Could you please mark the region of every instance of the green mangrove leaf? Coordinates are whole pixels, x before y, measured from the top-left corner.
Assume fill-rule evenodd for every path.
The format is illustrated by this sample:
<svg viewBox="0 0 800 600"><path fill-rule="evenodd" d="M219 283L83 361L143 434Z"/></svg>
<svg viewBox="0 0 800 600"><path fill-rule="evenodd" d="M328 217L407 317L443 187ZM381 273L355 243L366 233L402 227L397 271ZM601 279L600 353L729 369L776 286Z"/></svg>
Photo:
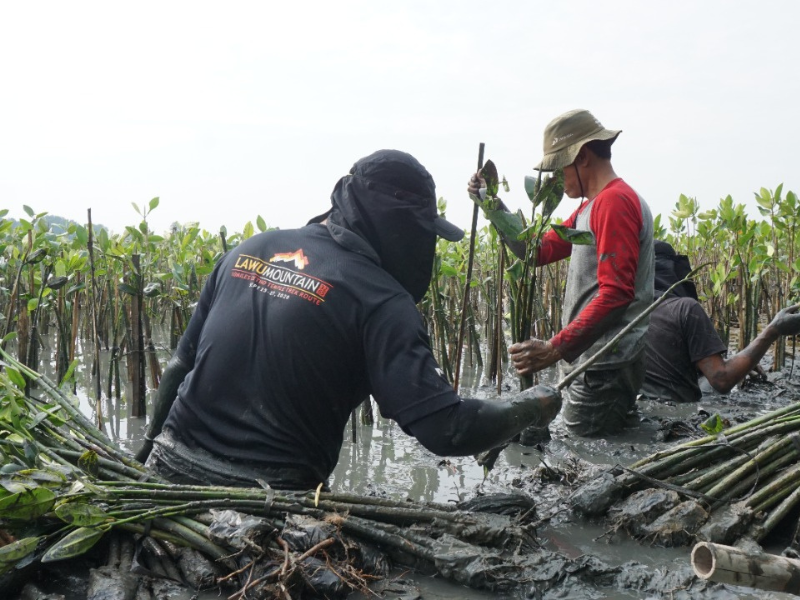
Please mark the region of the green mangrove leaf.
<svg viewBox="0 0 800 600"><path fill-rule="evenodd" d="M71 532L52 546L48 550L41 558L41 563L53 562L79 556L83 554L94 546L103 536L104 530L97 528L81 527Z"/></svg>
<svg viewBox="0 0 800 600"><path fill-rule="evenodd" d="M719 414L715 414L710 417L704 422L700 424L700 427L710 435L715 435L721 432L724 428L724 423L722 419Z"/></svg>
<svg viewBox="0 0 800 600"><path fill-rule="evenodd" d="M30 264L34 264L39 262L45 258L47 253L47 248L39 248L30 254L25 262Z"/></svg>
<svg viewBox="0 0 800 600"><path fill-rule="evenodd" d="M25 492L31 486L9 479L0 479L0 485L7 493L0 495L6 497L12 494L17 494Z"/></svg>
<svg viewBox="0 0 800 600"><path fill-rule="evenodd" d="M9 462L0 467L0 474L6 474L15 473L24 470L26 467L18 464Z"/></svg>
<svg viewBox="0 0 800 600"><path fill-rule="evenodd" d="M522 217L517 214L508 212L504 210L484 210L484 213L489 221L494 225L501 234L512 240L518 240L524 228L524 223Z"/></svg>
<svg viewBox="0 0 800 600"><path fill-rule="evenodd" d="M534 206L538 206L539 204L543 204L542 215L543 220L548 219L559 205L563 197L564 187L563 170L556 170L551 176L544 180L537 192L537 195L534 201Z"/></svg>
<svg viewBox="0 0 800 600"><path fill-rule="evenodd" d="M145 286L143 292L144 296L149 298L159 296L162 292L162 284L160 281L156 281L150 283Z"/></svg>
<svg viewBox="0 0 800 600"><path fill-rule="evenodd" d="M47 280L46 286L54 290L57 290L63 287L68 281L68 277L64 276L55 276L57 277L52 277ZM63 261L61 264L63 265Z"/></svg>
<svg viewBox="0 0 800 600"><path fill-rule="evenodd" d="M254 235L255 231L254 227L251 221L248 221L245 225L243 229L242 235L244 239L248 239Z"/></svg>
<svg viewBox="0 0 800 600"><path fill-rule="evenodd" d="M97 453L91 450L87 450L82 454L78 460L78 467L90 475L96 477L99 472L98 456Z"/></svg>
<svg viewBox="0 0 800 600"><path fill-rule="evenodd" d="M0 518L12 520L33 520L43 515L51 510L55 502L56 496L51 490L41 487L37 487L0 499Z"/></svg>
<svg viewBox="0 0 800 600"><path fill-rule="evenodd" d="M14 385L23 390L25 389L25 380L20 371L13 367L6 365L5 370L9 378Z"/></svg>
<svg viewBox="0 0 800 600"><path fill-rule="evenodd" d="M26 439L23 443L23 449L25 458L30 466L34 464L39 453L37 446L30 441Z"/></svg>
<svg viewBox="0 0 800 600"><path fill-rule="evenodd" d="M100 508L94 505L82 502L68 502L58 506L55 510L55 514L66 523L83 527L90 527L110 522L114 519Z"/></svg>
<svg viewBox="0 0 800 600"><path fill-rule="evenodd" d="M551 226L561 239L575 245L593 245L595 242L593 234L589 231L583 231L570 228L563 225L552 224Z"/></svg>
<svg viewBox="0 0 800 600"><path fill-rule="evenodd" d="M40 469L32 470L29 474L31 480L48 483L56 483L61 484L67 481L65 474L49 468L47 469Z"/></svg>
<svg viewBox="0 0 800 600"><path fill-rule="evenodd" d="M61 387L67 385L72 379L75 370L78 364L78 360L76 357L70 364L65 374L60 383Z"/></svg>
<svg viewBox="0 0 800 600"><path fill-rule="evenodd" d="M258 215L256 220L256 224L260 232L265 232L267 229L267 225L265 221L261 215Z"/></svg>
<svg viewBox="0 0 800 600"><path fill-rule="evenodd" d="M137 288L127 283L122 282L118 284L119 290L129 295L134 296L138 294Z"/></svg>
<svg viewBox="0 0 800 600"><path fill-rule="evenodd" d="M535 202L538 189L540 185L540 177L525 176L524 181L524 188L526 193L528 197L531 202ZM536 204L534 204L534 208L536 208Z"/></svg>
<svg viewBox="0 0 800 600"><path fill-rule="evenodd" d="M516 259L510 266L506 268L506 271L513 281L519 281L522 277L524 269L524 265L522 261Z"/></svg>
<svg viewBox="0 0 800 600"><path fill-rule="evenodd" d="M77 481L73 481L67 493L71 495L74 495L86 489L85 483L79 480L75 480Z"/></svg>
<svg viewBox="0 0 800 600"><path fill-rule="evenodd" d="M40 424L43 421L49 417L49 413L42 411L38 412L32 420L29 426L29 430L34 428Z"/></svg>
<svg viewBox="0 0 800 600"><path fill-rule="evenodd" d="M458 269L457 269L452 265L444 262L441 266L441 273L446 277L457 277L459 273Z"/></svg>
<svg viewBox="0 0 800 600"><path fill-rule="evenodd" d="M487 160L484 166L481 170L482 177L486 180L487 190L487 197L493 197L497 196L499 189L499 179L496 167L492 160Z"/></svg>
<svg viewBox="0 0 800 600"><path fill-rule="evenodd" d="M85 289L86 285L83 281L81 283L71 286L68 290L66 295L70 295L82 290Z"/></svg>
<svg viewBox="0 0 800 600"><path fill-rule="evenodd" d="M15 541L0 548L0 565L5 564L14 563L29 555L35 551L42 537L27 537Z"/></svg>

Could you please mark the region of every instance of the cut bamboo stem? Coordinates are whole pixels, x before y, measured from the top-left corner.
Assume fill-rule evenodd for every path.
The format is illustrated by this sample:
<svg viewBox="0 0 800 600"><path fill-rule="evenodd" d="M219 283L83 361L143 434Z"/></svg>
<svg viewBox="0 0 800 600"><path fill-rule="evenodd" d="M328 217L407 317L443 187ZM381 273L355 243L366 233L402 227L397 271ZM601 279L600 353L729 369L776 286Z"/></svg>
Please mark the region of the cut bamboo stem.
<svg viewBox="0 0 800 600"><path fill-rule="evenodd" d="M691 561L695 574L702 579L733 585L746 586L765 591L777 591L797 594L800 590L800 561L765 553L758 554L748 553L734 547L704 542L700 542L693 548L691 555Z"/></svg>

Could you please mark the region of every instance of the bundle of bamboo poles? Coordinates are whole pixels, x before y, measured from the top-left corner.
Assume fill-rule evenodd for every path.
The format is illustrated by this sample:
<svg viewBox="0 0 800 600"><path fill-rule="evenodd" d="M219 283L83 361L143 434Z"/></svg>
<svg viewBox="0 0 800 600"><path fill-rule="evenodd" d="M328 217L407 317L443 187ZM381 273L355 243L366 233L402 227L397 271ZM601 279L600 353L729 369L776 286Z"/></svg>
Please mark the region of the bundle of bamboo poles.
<svg viewBox="0 0 800 600"><path fill-rule="evenodd" d="M709 522L725 508L735 506L743 517L750 521L744 535L760 543L800 502L800 403L794 403L750 421L651 455L625 468L618 468L602 475L602 482L590 481L572 495L576 509L590 515L602 515L636 491L648 488L665 488L701 505L710 516Z"/></svg>
<svg viewBox="0 0 800 600"><path fill-rule="evenodd" d="M367 581L385 575L385 569L368 571L362 563L353 564L353 556L367 547L405 565L419 567L477 587L496 587L491 570L504 563L500 553L505 546L533 550L537 545L529 528L513 516L461 510L456 506L317 492L280 492L271 489L173 485L159 479L105 436L76 407L76 399L2 351L0 381L0 575L30 563L62 560L86 554L110 531L126 531L169 545L194 548L228 573L216 580L239 580L239 596L267 597L294 586L308 585L320 565L334 572L332 579L350 589L363 589ZM230 511L259 518L264 536L247 541L245 549L211 535L215 512ZM294 514L333 527L324 541L307 548L289 548L283 532ZM40 399L23 393L29 381L45 395ZM499 500L495 509L509 509L518 499ZM318 561L301 576L297 575L304 563L315 556ZM517 506L517 511L533 516L533 505ZM257 580L263 589L254 588Z"/></svg>

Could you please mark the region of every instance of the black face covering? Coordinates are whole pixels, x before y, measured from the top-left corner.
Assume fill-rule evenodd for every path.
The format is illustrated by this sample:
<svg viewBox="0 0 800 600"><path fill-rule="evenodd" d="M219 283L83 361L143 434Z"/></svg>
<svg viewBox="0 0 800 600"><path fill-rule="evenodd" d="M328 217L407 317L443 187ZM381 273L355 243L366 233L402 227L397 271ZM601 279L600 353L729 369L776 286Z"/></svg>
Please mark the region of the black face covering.
<svg viewBox="0 0 800 600"><path fill-rule="evenodd" d="M412 296L416 304L422 299L430 283L434 259L437 234L435 228L436 207L434 199L399 190L392 186L367 180L356 175L349 175L340 179L331 196L333 206L328 217L328 222L353 232L366 241L379 257L382 267L394 277Z"/></svg>
<svg viewBox="0 0 800 600"><path fill-rule="evenodd" d="M677 254L670 244L657 240L654 244L655 258L655 276L654 285L656 296L661 296L669 287L688 276L691 271L691 266L687 256ZM698 298L695 284L691 281L687 281L673 290L672 294L682 297Z"/></svg>

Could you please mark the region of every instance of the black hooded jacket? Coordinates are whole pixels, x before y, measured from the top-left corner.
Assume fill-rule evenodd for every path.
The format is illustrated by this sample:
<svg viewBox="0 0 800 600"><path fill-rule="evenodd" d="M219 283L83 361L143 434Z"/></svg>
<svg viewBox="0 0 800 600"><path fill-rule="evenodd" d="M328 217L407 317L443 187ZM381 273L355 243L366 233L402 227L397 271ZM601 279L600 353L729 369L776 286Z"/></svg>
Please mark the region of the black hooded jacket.
<svg viewBox="0 0 800 600"><path fill-rule="evenodd" d="M430 199L386 184L373 182L352 173L339 180L332 194L332 207L327 218L329 224L351 231L367 242L377 255L382 268L391 274L411 295L416 304L422 299L430 282L434 259L437 233L434 226L435 206ZM335 227L328 227L335 240L342 240Z"/></svg>
<svg viewBox="0 0 800 600"><path fill-rule="evenodd" d="M688 276L691 271L691 266L687 256L677 254L671 245L665 242L657 240L654 242L655 264L655 272L654 291L656 299L664 294L668 288ZM695 284L688 280L673 290L672 294L679 297L688 297L698 300Z"/></svg>

